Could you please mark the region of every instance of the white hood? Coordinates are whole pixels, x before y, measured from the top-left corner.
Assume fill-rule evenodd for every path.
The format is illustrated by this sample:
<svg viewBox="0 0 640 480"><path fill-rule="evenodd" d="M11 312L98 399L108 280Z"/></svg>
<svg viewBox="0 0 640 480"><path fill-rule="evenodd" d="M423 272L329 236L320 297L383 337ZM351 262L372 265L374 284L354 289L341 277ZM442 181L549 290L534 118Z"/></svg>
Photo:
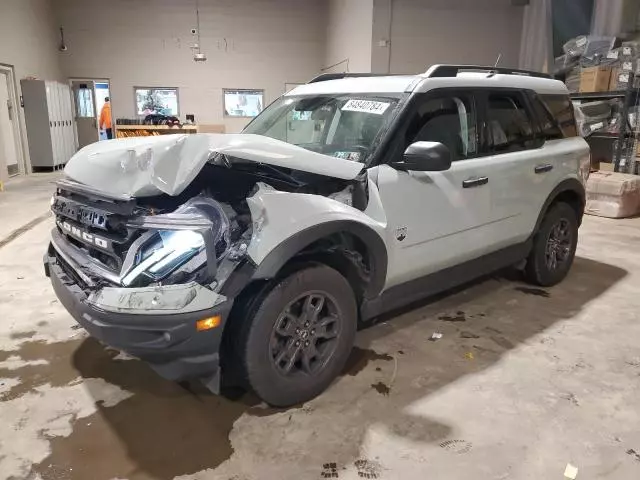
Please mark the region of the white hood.
<svg viewBox="0 0 640 480"><path fill-rule="evenodd" d="M272 138L250 134L180 134L149 137L140 137L98 142L83 148L70 159L65 168L65 174L68 179L86 185L107 195L118 198L151 196L161 194L178 195L189 185L215 152L251 161L348 180L355 178L362 170L362 164L317 153Z"/></svg>

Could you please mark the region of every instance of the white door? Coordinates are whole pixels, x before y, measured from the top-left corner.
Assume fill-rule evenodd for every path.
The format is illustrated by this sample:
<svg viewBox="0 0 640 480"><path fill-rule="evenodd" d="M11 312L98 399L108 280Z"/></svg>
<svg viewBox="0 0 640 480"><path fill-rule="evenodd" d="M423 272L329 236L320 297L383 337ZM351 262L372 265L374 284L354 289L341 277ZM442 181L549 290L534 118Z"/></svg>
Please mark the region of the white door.
<svg viewBox="0 0 640 480"><path fill-rule="evenodd" d="M79 148L86 146L99 140L99 133L97 121L95 97L95 85L93 81L79 81L75 80L71 82L74 96L76 128Z"/></svg>
<svg viewBox="0 0 640 480"><path fill-rule="evenodd" d="M418 101L405 130L400 132L401 152L414 141L433 141L442 143L450 149L454 161L450 169L442 172L401 172L385 164L371 169L372 178L376 178L382 202L387 216L390 248L387 282L387 288L446 268L480 256L491 249L484 239L491 230L490 192L489 185L491 172L484 158L476 158L478 154L477 118L472 95L467 93L447 94L426 94Z"/></svg>
<svg viewBox="0 0 640 480"><path fill-rule="evenodd" d="M9 87L8 75L4 73L0 72L0 166L5 165L9 175L14 175L19 173L18 155L18 133L16 130L14 118L17 114L17 107L12 103Z"/></svg>

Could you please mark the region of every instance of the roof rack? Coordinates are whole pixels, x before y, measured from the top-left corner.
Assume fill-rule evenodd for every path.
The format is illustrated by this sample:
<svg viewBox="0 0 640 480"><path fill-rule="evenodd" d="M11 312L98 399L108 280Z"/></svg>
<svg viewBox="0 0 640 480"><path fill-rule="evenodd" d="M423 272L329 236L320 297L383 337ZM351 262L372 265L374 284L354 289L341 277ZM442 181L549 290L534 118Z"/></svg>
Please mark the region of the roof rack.
<svg viewBox="0 0 640 480"><path fill-rule="evenodd" d="M475 71L486 72L490 74L501 74L526 76L551 79L551 75L539 72L517 69L489 66L465 65L433 65L426 73L425 71L426 76L431 78L436 77L455 77L460 71Z"/></svg>
<svg viewBox="0 0 640 480"><path fill-rule="evenodd" d="M375 77L394 76L394 74L390 74L366 73L325 73L317 76L307 82L308 84L326 81L346 78L363 77Z"/></svg>

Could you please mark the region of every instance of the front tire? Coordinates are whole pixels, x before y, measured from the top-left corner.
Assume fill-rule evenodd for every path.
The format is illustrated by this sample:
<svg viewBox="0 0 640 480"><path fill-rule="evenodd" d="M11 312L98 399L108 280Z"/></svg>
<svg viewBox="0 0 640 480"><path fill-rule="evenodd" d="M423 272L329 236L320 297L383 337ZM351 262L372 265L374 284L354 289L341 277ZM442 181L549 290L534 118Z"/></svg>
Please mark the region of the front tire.
<svg viewBox="0 0 640 480"><path fill-rule="evenodd" d="M286 407L310 400L325 390L342 370L352 349L355 337L357 322L357 306L351 286L340 273L324 265L314 265L293 273L262 293L251 308L247 317L244 321L248 322L240 345L245 376L250 386L262 400L273 406Z"/></svg>
<svg viewBox="0 0 640 480"><path fill-rule="evenodd" d="M571 206L563 202L558 202L551 207L544 217L539 229L534 238L534 243L525 268L525 277L529 282L542 286L552 286L563 280L569 272L574 259L578 237L578 224L575 211Z"/></svg>

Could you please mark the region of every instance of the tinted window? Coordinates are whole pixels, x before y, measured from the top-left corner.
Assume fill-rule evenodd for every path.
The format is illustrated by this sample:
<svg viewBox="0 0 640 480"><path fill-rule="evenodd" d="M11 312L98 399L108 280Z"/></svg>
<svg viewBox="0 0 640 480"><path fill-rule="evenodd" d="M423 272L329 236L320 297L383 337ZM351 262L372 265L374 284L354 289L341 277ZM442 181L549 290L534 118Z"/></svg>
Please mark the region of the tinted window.
<svg viewBox="0 0 640 480"><path fill-rule="evenodd" d="M537 121L540 127L542 137L546 140L551 140L563 138L563 134L560 129L557 122L545 104L540 99L538 95L534 92L530 92L529 97L530 103Z"/></svg>
<svg viewBox="0 0 640 480"><path fill-rule="evenodd" d="M508 93L497 93L488 95L487 122L489 137L492 141L492 147L495 152L512 152L535 147L533 126L520 95Z"/></svg>
<svg viewBox="0 0 640 480"><path fill-rule="evenodd" d="M422 141L440 142L449 148L453 161L475 157L477 152L476 118L474 106L470 97L462 96L444 96L436 98L430 98L419 106L410 122L406 133L405 146L415 142Z"/></svg>
<svg viewBox="0 0 640 480"><path fill-rule="evenodd" d="M577 131L575 122L573 106L568 95L540 95L540 98L550 112L556 120L565 137L572 137L577 136Z"/></svg>

